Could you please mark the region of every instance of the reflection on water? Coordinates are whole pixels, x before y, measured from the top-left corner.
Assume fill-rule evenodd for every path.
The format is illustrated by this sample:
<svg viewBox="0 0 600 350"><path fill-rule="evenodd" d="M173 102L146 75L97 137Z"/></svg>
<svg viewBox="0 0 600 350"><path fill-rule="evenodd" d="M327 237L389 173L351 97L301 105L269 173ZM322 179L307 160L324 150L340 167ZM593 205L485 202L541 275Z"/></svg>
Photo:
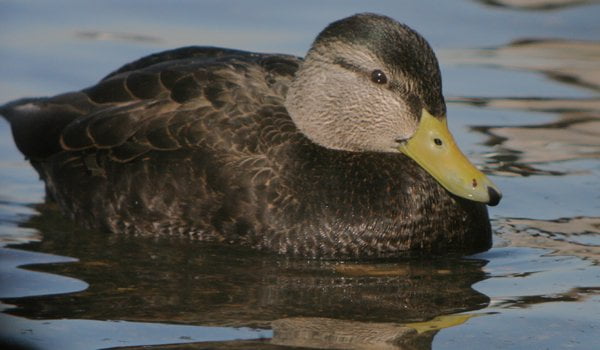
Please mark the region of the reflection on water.
<svg viewBox="0 0 600 350"><path fill-rule="evenodd" d="M592 3L598 0L476 0L487 5L527 10L553 10L568 7Z"/></svg>
<svg viewBox="0 0 600 350"><path fill-rule="evenodd" d="M226 341L232 339L261 339L272 337L272 331L259 330L244 328L208 327L128 322L121 321L117 322L71 319L56 319L32 320L0 314L0 324L2 328L0 332L3 349L52 349L69 350L111 348L142 344L167 344L193 342L213 342Z"/></svg>
<svg viewBox="0 0 600 350"><path fill-rule="evenodd" d="M552 121L543 123L531 118L519 125L476 125L471 128L490 136L486 143L493 151L487 153L487 170L493 173L506 176L553 175L577 174L585 170L575 168L557 169L565 161L600 158L600 100L595 94L585 98L549 98L541 96L521 97L454 97L451 101L488 109L508 109L541 113L555 116ZM575 86L581 89L596 92L600 91L600 42L592 42L557 40L529 40L516 42L505 46L478 50L444 51L443 56L449 63L488 66L499 69L535 71L545 75L548 79Z"/></svg>
<svg viewBox="0 0 600 350"><path fill-rule="evenodd" d="M486 156L486 169L492 173L504 176L530 176L535 175L558 176L571 176L592 175L595 191L588 194L589 198L580 198L579 203L597 207L600 197L597 177L593 176L598 168L585 160L595 160L600 158L600 99L596 97L563 99L534 97L516 98L501 97L495 98L454 98L455 102L488 109L510 109L555 115L551 122L541 122L529 119L529 123L505 126L501 125L472 126L472 129L488 135L486 144L494 148ZM600 91L600 42L589 42L558 40L526 40L500 47L481 50L467 50L460 53L448 53L447 57L453 62L498 67L505 69L534 70L553 80L578 87L583 90ZM600 259L600 218L584 216L557 218L553 220L539 220L523 218L507 218L497 222L497 232L507 245L526 247L538 247L548 249L556 254L576 256L598 263Z"/></svg>
<svg viewBox="0 0 600 350"><path fill-rule="evenodd" d="M183 239L143 239L83 231L73 227L49 206L29 223L44 233L42 241L20 246L35 251L78 257L81 261L76 264L38 265L35 269L84 280L91 285L87 290L73 295L42 296L26 299L3 299L8 303L18 304L20 308L10 311L14 315L36 319L58 318L77 319L82 318L174 323L235 327L274 328L279 344L299 341L297 337L290 340L290 323L298 333L302 324L312 327L321 323L324 331L339 334L350 332L355 327L382 335L372 342L385 343L392 332L395 345L429 342L439 329L457 325L465 321L467 316L448 319L447 315L484 308L489 302L488 297L472 289L473 284L484 279L483 261L453 258L407 259L379 263L294 260L221 246L208 245ZM351 324L337 320L354 320Z"/></svg>
<svg viewBox="0 0 600 350"><path fill-rule="evenodd" d="M87 317L112 318L142 321L176 321L218 325L265 327L274 319L299 316L324 317L335 315L361 321L402 322L415 322L451 313L484 307L489 299L471 288L472 284L485 278L481 261L449 258L429 259L408 259L373 265L368 263L286 259L276 256L180 239L143 239L101 234L79 230L66 225L55 211L45 211L42 216L34 218L35 226L45 232L43 240L22 247L42 252L81 257L79 263L37 267L44 270L85 280L92 286L86 291L70 297L67 304L58 306L54 297L41 297L22 305L17 314L25 316L46 317L45 312L62 317L80 317L83 309ZM106 301L98 297L114 290L118 291L107 310ZM141 310L130 298L143 298L145 305ZM56 305L50 311L44 304ZM437 295L441 289L445 296Z"/></svg>
<svg viewBox="0 0 600 350"><path fill-rule="evenodd" d="M517 246L528 247L532 246L549 249L555 254L573 256L577 256L585 259L589 259L596 264L600 264L600 217L576 217L553 220L509 219L504 220L499 226L499 233L502 239L508 241L510 245Z"/></svg>
<svg viewBox="0 0 600 350"><path fill-rule="evenodd" d="M595 349L597 345L597 330L600 325L600 321L597 316L600 312L600 286L598 282L598 268L594 263L571 256L558 256L550 255L548 250L533 248L498 247L476 257L490 259L486 269L489 274L489 278L474 285L475 289L489 296L491 300L490 305L484 311L491 313L487 316L475 318L462 327L454 327L440 333L434 340L434 347L459 349L457 342L466 348L483 349Z"/></svg>
<svg viewBox="0 0 600 350"><path fill-rule="evenodd" d="M564 83L590 89L596 91L600 91L600 70L598 70L598 62L600 58L600 42L567 40L544 40L522 39L507 45L494 48L454 51L450 50L444 51L444 58L453 63L485 65L510 69L530 70L542 73L552 79Z"/></svg>
<svg viewBox="0 0 600 350"><path fill-rule="evenodd" d="M513 109L554 114L557 116L552 122L527 124L512 126L473 126L472 128L489 136L487 145L494 148L493 152L488 153L487 170L496 174L505 176L516 175L524 176L535 175L562 175L582 172L576 168L568 171L552 170L549 166L555 166L565 161L600 158L600 98L584 98L564 99L532 97L526 98L506 98L457 97L451 101L491 109ZM456 64L490 65L508 69L523 69L537 71L551 79L600 92L600 70L597 65L600 60L600 43L565 41L531 40L515 43L502 47L477 51L467 50L460 52L445 51L445 57Z"/></svg>
<svg viewBox="0 0 600 350"><path fill-rule="evenodd" d="M18 268L26 261L29 264L54 264L61 263L76 262L77 259L70 257L58 256L54 254L44 254L24 251L19 249L0 248L0 270L3 281L0 291L0 298L4 299L25 297L32 296L58 294L68 292L75 292L84 290L89 286L85 282L76 279L58 275L26 270Z"/></svg>
<svg viewBox="0 0 600 350"><path fill-rule="evenodd" d="M154 43L161 43L162 41L160 38L153 36L139 34L125 33L102 32L98 31L81 31L76 33L76 36L82 39L91 40L121 41L143 42Z"/></svg>
<svg viewBox="0 0 600 350"><path fill-rule="evenodd" d="M585 170L567 167L564 171L557 168L565 168L561 162L585 159L595 159L600 158L600 113L595 110L588 111L576 110L570 110L567 103L562 104L558 101L528 100L524 99L510 100L479 99L475 102L490 108L519 108L519 106L538 111L551 111L559 106L563 109L556 120L549 123L514 126L474 126L473 129L484 133L490 136L489 144L495 146L494 152L488 154L488 170L499 175L519 175L523 176L536 175L563 175L580 173ZM593 100L585 104L590 108L598 107L600 111L600 100Z"/></svg>
<svg viewBox="0 0 600 350"><path fill-rule="evenodd" d="M62 13L67 25L48 38L58 50L30 51L41 47L19 27L0 31L0 40L9 44L4 52L16 68L0 76L3 100L34 94L40 87L44 93L61 92L63 84L83 87L122 63L164 46L211 42L249 49L301 53L321 22L364 10L382 12L430 31L443 68L450 111L455 108L451 122L466 150L501 186L507 200L490 211L496 235L494 249L466 260L455 257L410 258L382 261L303 261L176 239L142 239L82 231L60 217L51 205L31 205L43 201L43 188L30 168L16 152L4 120L0 124L0 244L20 243L16 248L0 249L0 347L10 340L33 347L71 349L153 345L173 349L222 348L226 349L343 348L411 349L450 349L597 348L600 307L600 179L600 42L578 40L592 37L599 5L581 6L598 1L558 0L465 0L442 6L441 16L429 10L434 2L380 2L376 9L332 1L322 12L306 1L294 14L307 28L278 15L276 3L266 0L260 3L266 11L259 18L249 14L249 2L220 8L220 14L206 23L177 12L186 22L179 27L174 20L164 25L123 3L127 20L99 9L99 15L112 25L87 26L84 13L75 23ZM149 6L145 11L162 14L163 8ZM11 3L3 3L0 14L9 13ZM465 10L474 15L463 21L457 21ZM28 87L27 80L42 76ZM278 19L263 24L269 16ZM250 33L238 28L255 28ZM198 342L203 344L163 345Z"/></svg>

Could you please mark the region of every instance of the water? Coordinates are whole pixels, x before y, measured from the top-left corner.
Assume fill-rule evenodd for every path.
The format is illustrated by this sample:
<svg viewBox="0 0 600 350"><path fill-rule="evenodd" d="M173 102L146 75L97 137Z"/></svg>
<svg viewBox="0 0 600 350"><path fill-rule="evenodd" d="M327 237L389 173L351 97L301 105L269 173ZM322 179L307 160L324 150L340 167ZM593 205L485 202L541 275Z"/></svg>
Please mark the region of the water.
<svg viewBox="0 0 600 350"><path fill-rule="evenodd" d="M0 120L0 297L0 340L32 349L84 349L146 346L177 349L206 348L274 349L292 347L408 349L600 349L600 114L600 5L595 1L542 0L464 1L380 1L375 4L353 1L206 1L200 2L124 1L85 2L68 0L49 2L0 1L0 103L24 96L49 95L87 87L121 64L153 52L179 46L197 44L303 55L315 35L329 22L360 11L381 12L407 23L427 37L440 57L451 127L462 149L500 185L505 196L500 206L489 209L495 233L494 249L468 258L449 257L343 262L290 259L176 239L141 239L88 232L61 218L51 205L43 205L43 184L15 148L6 121Z"/></svg>

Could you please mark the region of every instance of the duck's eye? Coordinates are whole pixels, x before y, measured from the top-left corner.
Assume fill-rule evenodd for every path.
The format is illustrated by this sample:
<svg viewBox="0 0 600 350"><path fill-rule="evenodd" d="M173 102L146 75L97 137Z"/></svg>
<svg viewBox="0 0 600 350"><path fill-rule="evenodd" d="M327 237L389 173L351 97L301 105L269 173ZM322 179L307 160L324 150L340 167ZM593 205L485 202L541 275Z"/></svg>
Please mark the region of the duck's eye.
<svg viewBox="0 0 600 350"><path fill-rule="evenodd" d="M371 79L374 83L381 84L386 84L388 80L384 72L378 69L374 70L373 70L371 74Z"/></svg>

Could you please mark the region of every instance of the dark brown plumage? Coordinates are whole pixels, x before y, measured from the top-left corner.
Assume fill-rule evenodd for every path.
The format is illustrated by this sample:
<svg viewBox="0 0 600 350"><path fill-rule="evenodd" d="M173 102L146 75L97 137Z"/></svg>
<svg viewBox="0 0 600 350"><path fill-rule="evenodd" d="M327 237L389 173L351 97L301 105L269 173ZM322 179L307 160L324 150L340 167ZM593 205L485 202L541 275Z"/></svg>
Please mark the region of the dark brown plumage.
<svg viewBox="0 0 600 350"><path fill-rule="evenodd" d="M305 256L340 257L391 256L410 249L428 252L456 251L470 253L488 249L492 241L486 206L451 195L411 159L401 154L366 151L358 152L331 149L315 144L298 130L284 106L287 90L302 60L292 56L263 54L208 47L186 47L149 56L124 66L90 88L49 98L19 100L1 107L0 112L10 121L17 146L31 162L45 182L49 197L57 202L67 216L88 227L112 232L145 235L185 235L204 240L213 240Z"/></svg>

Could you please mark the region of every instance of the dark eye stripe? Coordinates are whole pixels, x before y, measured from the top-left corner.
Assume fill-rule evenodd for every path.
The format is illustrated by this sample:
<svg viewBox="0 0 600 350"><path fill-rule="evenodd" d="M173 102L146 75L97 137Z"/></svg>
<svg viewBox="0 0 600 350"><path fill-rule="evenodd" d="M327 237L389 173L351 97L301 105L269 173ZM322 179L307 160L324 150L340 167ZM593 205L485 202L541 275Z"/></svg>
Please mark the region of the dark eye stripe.
<svg viewBox="0 0 600 350"><path fill-rule="evenodd" d="M360 67L348 62L342 58L338 58L334 60L334 64L336 64L348 70L353 71L359 73L364 73L368 74L367 72L363 71ZM374 83L383 85L388 83L388 79L386 75L381 69L376 69L371 72L371 79Z"/></svg>
<svg viewBox="0 0 600 350"><path fill-rule="evenodd" d="M374 83L381 84L386 84L388 80L384 72L378 69L374 70L373 70L371 74L371 79Z"/></svg>
<svg viewBox="0 0 600 350"><path fill-rule="evenodd" d="M348 62L340 58L339 58L335 60L334 59L334 63L342 67L351 71L358 72L360 72L361 71L359 67Z"/></svg>

